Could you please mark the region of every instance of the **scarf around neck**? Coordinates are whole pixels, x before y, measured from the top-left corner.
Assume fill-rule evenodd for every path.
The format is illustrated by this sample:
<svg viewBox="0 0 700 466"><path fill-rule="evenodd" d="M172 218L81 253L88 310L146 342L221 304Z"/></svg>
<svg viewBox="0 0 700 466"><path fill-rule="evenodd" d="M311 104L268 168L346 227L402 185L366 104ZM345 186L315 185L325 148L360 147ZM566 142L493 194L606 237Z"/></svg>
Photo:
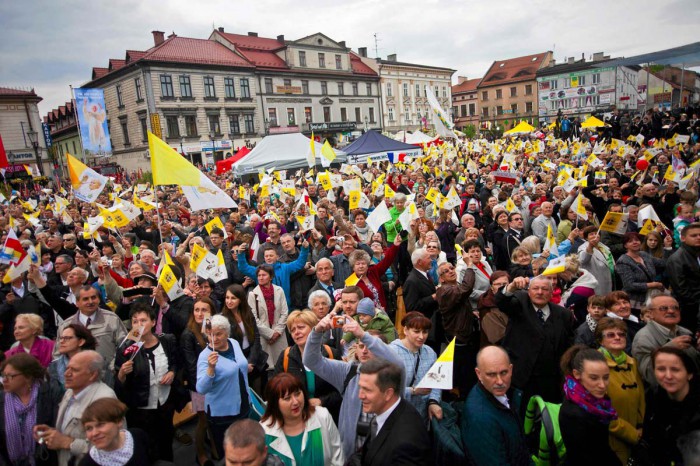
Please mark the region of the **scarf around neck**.
<svg viewBox="0 0 700 466"><path fill-rule="evenodd" d="M274 295L274 288L272 284L268 284L270 285L264 286L260 285L260 289L266 304L270 328L274 325L274 316L275 312Z"/></svg>
<svg viewBox="0 0 700 466"><path fill-rule="evenodd" d="M605 348L600 346L599 351L603 354L609 359L613 361L619 366L626 365L627 361L627 355L623 352L618 356L616 357Z"/></svg>
<svg viewBox="0 0 700 466"><path fill-rule="evenodd" d="M29 404L24 405L17 394L5 392L5 400L4 417L6 433L6 442L9 459L18 464L22 459L33 466L35 463L34 457L35 447L32 430L34 425L36 424L37 402L39 387L39 382L34 382L31 388Z"/></svg>
<svg viewBox="0 0 700 466"><path fill-rule="evenodd" d="M592 318L590 314L586 314L585 320L589 328L594 334L597 327L597 321L596 321Z"/></svg>
<svg viewBox="0 0 700 466"><path fill-rule="evenodd" d="M613 420L617 419L617 413L613 407L609 398L605 398L599 399L594 396L579 382L571 376L567 376L563 387L566 398L596 418L600 422L604 424L608 424Z"/></svg>
<svg viewBox="0 0 700 466"><path fill-rule="evenodd" d="M125 441L122 447L113 451L108 451L100 450L93 446L90 448L89 455L98 464L106 466L123 466L131 459L134 453L134 441L131 433L127 430L122 430L125 434Z"/></svg>

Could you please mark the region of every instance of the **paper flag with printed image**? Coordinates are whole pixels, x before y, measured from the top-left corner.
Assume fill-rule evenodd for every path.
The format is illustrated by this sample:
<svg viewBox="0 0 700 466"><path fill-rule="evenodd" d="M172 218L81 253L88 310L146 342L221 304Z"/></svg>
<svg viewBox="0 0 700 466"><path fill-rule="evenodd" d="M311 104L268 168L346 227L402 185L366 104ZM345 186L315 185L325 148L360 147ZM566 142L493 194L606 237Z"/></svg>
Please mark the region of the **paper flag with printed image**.
<svg viewBox="0 0 700 466"><path fill-rule="evenodd" d="M451 390L453 387L453 371L454 359L455 337L446 348L415 388L424 388L446 390Z"/></svg>

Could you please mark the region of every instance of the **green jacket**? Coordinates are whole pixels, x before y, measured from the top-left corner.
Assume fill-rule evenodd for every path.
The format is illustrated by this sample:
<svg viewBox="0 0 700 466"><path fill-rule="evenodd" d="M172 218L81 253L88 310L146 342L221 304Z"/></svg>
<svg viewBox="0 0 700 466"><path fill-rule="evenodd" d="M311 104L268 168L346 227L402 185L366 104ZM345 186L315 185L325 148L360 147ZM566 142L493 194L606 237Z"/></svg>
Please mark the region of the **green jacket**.
<svg viewBox="0 0 700 466"><path fill-rule="evenodd" d="M391 216L391 220L384 223L384 228L387 234L387 241L390 245L395 239L396 235L402 231L402 227L400 223L397 223L398 218L404 211L398 211L394 205L389 211Z"/></svg>
<svg viewBox="0 0 700 466"><path fill-rule="evenodd" d="M395 328L388 315L382 312L376 312L375 317L366 325L362 325L359 320L359 315L355 315L353 318L358 322L365 331L372 330L376 330L380 332L385 336L388 344L397 338L397 333ZM351 342L355 338L351 332L346 332L343 336L343 340L347 343Z"/></svg>

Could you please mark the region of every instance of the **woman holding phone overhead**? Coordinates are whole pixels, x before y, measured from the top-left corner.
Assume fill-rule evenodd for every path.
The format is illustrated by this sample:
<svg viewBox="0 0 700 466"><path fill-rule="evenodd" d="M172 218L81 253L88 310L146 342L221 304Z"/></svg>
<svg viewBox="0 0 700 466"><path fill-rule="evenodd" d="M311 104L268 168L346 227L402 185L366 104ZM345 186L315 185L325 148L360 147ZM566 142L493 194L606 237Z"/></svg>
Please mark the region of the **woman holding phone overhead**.
<svg viewBox="0 0 700 466"><path fill-rule="evenodd" d="M234 422L247 417L249 409L248 388L248 363L238 342L230 337L231 325L228 319L221 315L214 315L205 327L210 343L199 355L197 363L197 391L205 396L204 404L208 422L219 457L223 457L223 442L225 430Z"/></svg>

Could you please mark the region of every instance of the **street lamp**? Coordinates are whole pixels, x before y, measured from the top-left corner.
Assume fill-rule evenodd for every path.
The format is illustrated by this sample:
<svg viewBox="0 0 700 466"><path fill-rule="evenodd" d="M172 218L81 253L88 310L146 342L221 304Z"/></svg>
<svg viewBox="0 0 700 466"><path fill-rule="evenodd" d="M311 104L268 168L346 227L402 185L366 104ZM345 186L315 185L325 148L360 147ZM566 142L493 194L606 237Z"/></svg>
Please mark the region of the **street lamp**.
<svg viewBox="0 0 700 466"><path fill-rule="evenodd" d="M212 142L212 157L215 162L216 160L216 132L212 129L209 134Z"/></svg>
<svg viewBox="0 0 700 466"><path fill-rule="evenodd" d="M365 115L364 118L364 133L367 133L368 129L368 124L369 120L367 115Z"/></svg>
<svg viewBox="0 0 700 466"><path fill-rule="evenodd" d="M36 165L39 171L39 176L42 176L42 172L38 149L39 145L38 138L37 140L38 133L32 129L32 130L27 131L27 135L32 146L35 154Z"/></svg>
<svg viewBox="0 0 700 466"><path fill-rule="evenodd" d="M185 154L184 148L183 145L185 141L185 137L181 137L180 142L181 153L183 156L187 156L189 159L190 163L193 163L191 154Z"/></svg>

